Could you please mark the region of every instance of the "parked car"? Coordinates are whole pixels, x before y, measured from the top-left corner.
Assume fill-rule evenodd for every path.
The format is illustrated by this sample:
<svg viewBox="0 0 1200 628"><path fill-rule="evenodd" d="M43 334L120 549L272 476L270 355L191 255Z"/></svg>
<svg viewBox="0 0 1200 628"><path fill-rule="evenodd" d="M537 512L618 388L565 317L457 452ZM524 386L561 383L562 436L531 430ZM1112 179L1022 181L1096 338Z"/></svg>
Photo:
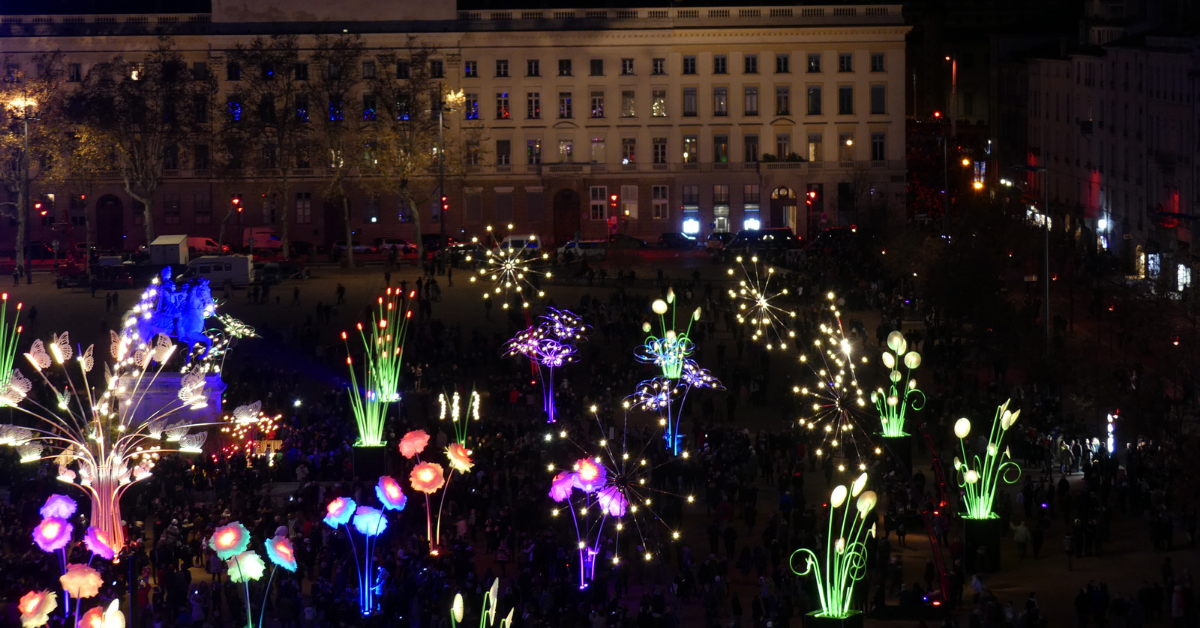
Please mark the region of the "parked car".
<svg viewBox="0 0 1200 628"><path fill-rule="evenodd" d="M733 251L780 251L800 248L800 238L795 235L790 228L780 227L752 230L743 229L739 231L726 248Z"/></svg>
<svg viewBox="0 0 1200 628"><path fill-rule="evenodd" d="M679 232L662 233L658 239L658 245L663 248L672 249L693 249L697 247L697 241L695 237Z"/></svg>
<svg viewBox="0 0 1200 628"><path fill-rule="evenodd" d="M211 238L195 236L187 236L186 243L190 253L193 255L221 255L229 252L230 248L228 245L223 245Z"/></svg>
<svg viewBox="0 0 1200 628"><path fill-rule="evenodd" d="M477 263L484 258L486 249L480 244L476 242L457 242L447 247L447 254L452 265L457 266L470 263Z"/></svg>
<svg viewBox="0 0 1200 628"><path fill-rule="evenodd" d="M626 234L614 234L609 237L609 241L612 249L640 249L647 248L648 245L646 241Z"/></svg>
<svg viewBox="0 0 1200 628"><path fill-rule="evenodd" d="M607 252L607 241L603 240L573 240L568 242L558 249L559 256L565 256L569 253L574 259L585 258L603 258Z"/></svg>
<svg viewBox="0 0 1200 628"><path fill-rule="evenodd" d="M426 254L440 251L443 245L443 237L439 234L423 234L421 237ZM458 241L453 238L445 235L445 245L451 245Z"/></svg>
<svg viewBox="0 0 1200 628"><path fill-rule="evenodd" d="M711 252L718 252L724 249L734 238L735 234L731 232L714 232L708 236L704 247Z"/></svg>
<svg viewBox="0 0 1200 628"><path fill-rule="evenodd" d="M504 238L500 245L500 249L518 248L536 251L540 250L541 240L536 234L513 234Z"/></svg>
<svg viewBox="0 0 1200 628"><path fill-rule="evenodd" d="M371 246L365 245L356 241L351 244L352 253L361 254L374 253L375 249ZM346 241L340 240L333 243L333 251L338 252L343 252L346 248Z"/></svg>
<svg viewBox="0 0 1200 628"><path fill-rule="evenodd" d="M415 253L417 248L415 244L409 242L401 238L391 238L382 237L374 239L375 249L380 252L390 252L394 247L397 252L401 254Z"/></svg>

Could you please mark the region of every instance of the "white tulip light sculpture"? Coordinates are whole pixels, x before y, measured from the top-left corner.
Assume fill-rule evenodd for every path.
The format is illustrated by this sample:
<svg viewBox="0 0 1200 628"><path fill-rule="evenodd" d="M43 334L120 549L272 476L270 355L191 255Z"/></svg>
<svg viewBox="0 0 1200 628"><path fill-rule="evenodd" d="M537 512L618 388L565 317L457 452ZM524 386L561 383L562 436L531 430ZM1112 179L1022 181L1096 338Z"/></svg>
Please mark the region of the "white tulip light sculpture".
<svg viewBox="0 0 1200 628"><path fill-rule="evenodd" d="M1000 481L1010 484L1017 482L1021 475L1021 469L1011 458L1011 454L1007 446L1001 453L1000 446L1006 432L1017 421L1020 411L1008 411L1009 400L997 408L985 453L982 458L977 455L968 457L964 442L971 432L971 422L966 418L961 418L954 424L954 432L960 443L962 458L954 457L954 465L959 485L963 490L966 512L963 518L979 520L995 518L993 504Z"/></svg>
<svg viewBox="0 0 1200 628"><path fill-rule="evenodd" d="M865 575L867 558L864 540L868 534L875 535L875 522L867 523L877 502L876 492L864 490L868 477L864 472L849 487L838 485L831 494L825 557L823 564L814 552L806 548L794 550L789 560L789 565L795 574L802 576L812 574L815 581L821 610L811 613L818 617L842 619L855 613L851 609L854 587ZM805 565L802 572L792 564L798 554L803 554ZM839 508L842 512L837 536L832 532Z"/></svg>
<svg viewBox="0 0 1200 628"><path fill-rule="evenodd" d="M883 436L887 438L895 438L909 435L905 430L906 411L911 407L915 412L924 408L925 396L917 387L913 372L921 365L921 355L915 351L907 351L907 343L903 335L898 331L892 331L887 338L887 346L890 351L883 351L882 362L889 370L890 384L886 392L882 387L871 393L871 400L875 404L880 418ZM901 373L901 366L907 369L907 376Z"/></svg>

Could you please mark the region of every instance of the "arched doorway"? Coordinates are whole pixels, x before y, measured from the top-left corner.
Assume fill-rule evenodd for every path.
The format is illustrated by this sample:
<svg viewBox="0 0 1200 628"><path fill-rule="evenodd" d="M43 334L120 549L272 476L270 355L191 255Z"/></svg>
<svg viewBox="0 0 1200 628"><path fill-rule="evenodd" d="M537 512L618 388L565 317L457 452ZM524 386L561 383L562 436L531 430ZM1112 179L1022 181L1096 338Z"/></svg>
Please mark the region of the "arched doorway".
<svg viewBox="0 0 1200 628"><path fill-rule="evenodd" d="M94 227L96 235L96 247L101 250L124 250L124 243L123 204L119 197L110 194L102 196L97 202Z"/></svg>
<svg viewBox="0 0 1200 628"><path fill-rule="evenodd" d="M785 186L780 186L772 191L769 222L769 227L787 227L796 232L797 207L795 191Z"/></svg>
<svg viewBox="0 0 1200 628"><path fill-rule="evenodd" d="M559 246L575 238L577 233L581 230L581 215L580 195L572 189L567 188L557 191L553 198L553 246Z"/></svg>

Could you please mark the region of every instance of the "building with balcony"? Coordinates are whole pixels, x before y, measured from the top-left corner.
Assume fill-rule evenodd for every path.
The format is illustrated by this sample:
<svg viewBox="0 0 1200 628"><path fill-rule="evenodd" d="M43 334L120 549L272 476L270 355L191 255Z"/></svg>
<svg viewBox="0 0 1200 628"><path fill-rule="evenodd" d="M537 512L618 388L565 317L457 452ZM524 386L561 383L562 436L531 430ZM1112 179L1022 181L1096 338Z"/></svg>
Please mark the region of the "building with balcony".
<svg viewBox="0 0 1200 628"><path fill-rule="evenodd" d="M576 237L601 238L614 230L645 238L681 231L699 236L744 228L787 226L806 237L825 227L856 224L882 229L905 219L904 114L905 22L898 4L696 6L592 8L524 8L520 2L498 9L485 2L434 3L346 1L214 0L207 13L8 15L0 26L8 61L32 71L36 53L60 49L73 77L117 53L135 57L154 47L160 34L170 34L189 63L222 69L227 51L259 34L298 33L304 47L316 33L358 33L368 47L366 57L407 47L411 38L435 51L433 61L449 89L464 92L465 105L446 117L447 134L469 127L480 134L480 156L447 190L447 232L454 237L481 235L488 224L505 225L560 243ZM244 206L235 229L275 224L275 202L288 202L291 238L325 246L345 238L342 208L322 203L323 170L280 163L295 170L296 184L288 199L269 199L252 176L236 187ZM196 161L169 172L151 207L159 232L216 236L230 185L215 180ZM61 200L50 214L68 220L89 211L100 247L133 249L145 238L136 225L140 211L116 178L79 200L76 190L41 189ZM398 200L355 189L351 180L350 220L358 238L417 237ZM419 208L426 233L435 232L441 203ZM233 90L234 75L218 71L222 92Z"/></svg>

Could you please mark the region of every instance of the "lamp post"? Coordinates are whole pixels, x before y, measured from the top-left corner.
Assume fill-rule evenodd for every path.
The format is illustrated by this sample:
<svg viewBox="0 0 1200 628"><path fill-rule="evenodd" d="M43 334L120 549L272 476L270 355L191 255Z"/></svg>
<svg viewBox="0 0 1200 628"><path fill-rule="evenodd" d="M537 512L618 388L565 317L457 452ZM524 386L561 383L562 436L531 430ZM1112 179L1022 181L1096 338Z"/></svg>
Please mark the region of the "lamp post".
<svg viewBox="0 0 1200 628"><path fill-rule="evenodd" d="M951 84L950 99L951 137L956 137L957 100L956 96L957 76L957 60L956 55L946 55L945 60L951 62Z"/></svg>
<svg viewBox="0 0 1200 628"><path fill-rule="evenodd" d="M24 249L18 248L16 255L24 262L27 284L32 284L32 275L28 257L25 252L29 250L29 234L30 194L31 196L29 173L30 164L29 153L29 122L39 120L37 116L32 113L36 109L37 102L27 97L18 97L9 101L8 106L11 110L20 112L20 118L23 123L23 145L21 161L21 192L23 199L23 206L19 208L25 218L24 223L23 235L25 240Z"/></svg>
<svg viewBox="0 0 1200 628"><path fill-rule="evenodd" d="M439 238L440 246L444 247L446 243L445 219L446 207L444 200L446 196L445 190L443 129L444 113L456 111L451 107L447 107L446 104L457 105L465 99L464 91L460 90L456 92L448 92L439 100L437 109L438 119L438 150L439 186L438 203L440 204L439 217L440 234Z"/></svg>
<svg viewBox="0 0 1200 628"><path fill-rule="evenodd" d="M1044 264L1043 268L1044 278L1044 331L1046 343L1046 351L1049 352L1051 335L1050 312L1050 269L1049 238L1050 228L1049 205L1048 168L1044 166L1034 166L1018 165L1013 168L1018 171L1039 173L1043 173L1043 248Z"/></svg>

